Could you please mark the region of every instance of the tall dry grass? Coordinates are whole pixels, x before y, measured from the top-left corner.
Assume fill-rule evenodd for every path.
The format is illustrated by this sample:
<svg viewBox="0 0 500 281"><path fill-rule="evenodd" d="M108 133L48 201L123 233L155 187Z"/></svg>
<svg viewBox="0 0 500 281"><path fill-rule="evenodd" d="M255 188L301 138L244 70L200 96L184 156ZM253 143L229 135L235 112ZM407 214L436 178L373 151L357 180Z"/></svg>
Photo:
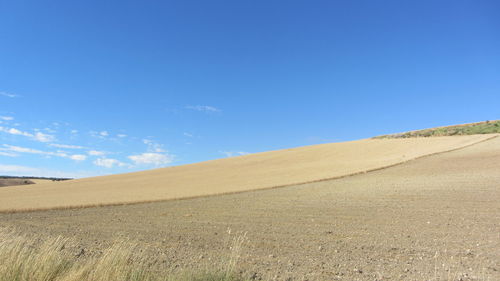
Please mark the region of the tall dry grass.
<svg viewBox="0 0 500 281"><path fill-rule="evenodd" d="M0 281L161 281L242 281L243 279L235 274L236 265L241 253L242 247L246 240L245 234L239 235L232 239L229 256L224 264L209 270L183 271L174 271L170 268L165 268L161 270L153 270L148 264L145 257L135 254L136 245L128 241L117 242L105 250L99 256L83 258L65 249L74 242L70 239L60 237L44 238L42 242L38 242L39 238L29 238L10 230L0 229Z"/></svg>

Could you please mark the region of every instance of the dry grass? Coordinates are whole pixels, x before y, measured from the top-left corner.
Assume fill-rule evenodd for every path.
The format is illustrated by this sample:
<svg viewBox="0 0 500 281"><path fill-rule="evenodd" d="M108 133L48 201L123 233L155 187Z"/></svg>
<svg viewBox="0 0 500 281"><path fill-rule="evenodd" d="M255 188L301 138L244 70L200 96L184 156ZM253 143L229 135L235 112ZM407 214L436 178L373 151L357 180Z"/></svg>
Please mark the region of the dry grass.
<svg viewBox="0 0 500 281"><path fill-rule="evenodd" d="M216 160L187 165L150 170L141 172L27 186L21 188L7 187L0 189L0 211L34 210L60 208L111 205L197 197L218 194L223 194L270 188L336 178L386 167L427 155L456 149L488 139L492 135L467 136L403 139L372 139L348 142L317 145Z"/></svg>
<svg viewBox="0 0 500 281"><path fill-rule="evenodd" d="M66 247L75 243L70 239L59 237L46 237L40 242L40 237L31 239L9 230L0 229L0 281L242 281L247 280L236 274L235 270L243 248L247 240L246 233L238 235L231 240L230 253L223 265L212 269L175 271L169 268L160 271L151 269L149 265L150 260L141 255L137 255L137 246L128 241L117 242L105 250L98 256L84 257L72 254ZM468 274L454 268L455 263L452 256L450 261L438 259L440 255L436 252L434 265L428 264L434 267L433 278L424 280L442 280L446 281L463 280L474 280L485 281L490 280L483 267L479 265L475 270Z"/></svg>
<svg viewBox="0 0 500 281"><path fill-rule="evenodd" d="M386 135L375 137L376 138L404 138L425 137L448 136L464 135L485 134L489 134L500 133L500 120L493 121L486 121L466 124L447 126L426 129Z"/></svg>
<svg viewBox="0 0 500 281"><path fill-rule="evenodd" d="M245 234L237 236L232 240L230 254L223 265L207 270L185 271L175 271L167 267L160 271L151 269L148 260L144 257L136 254L137 246L127 241L117 242L105 250L98 256L85 257L73 254L67 250L68 246L74 244L72 240L60 237L53 238L45 236L41 243L36 239L31 239L8 230L0 229L0 281L121 281L125 280L130 281L237 281L244 280L235 274L235 269L242 247L246 240Z"/></svg>

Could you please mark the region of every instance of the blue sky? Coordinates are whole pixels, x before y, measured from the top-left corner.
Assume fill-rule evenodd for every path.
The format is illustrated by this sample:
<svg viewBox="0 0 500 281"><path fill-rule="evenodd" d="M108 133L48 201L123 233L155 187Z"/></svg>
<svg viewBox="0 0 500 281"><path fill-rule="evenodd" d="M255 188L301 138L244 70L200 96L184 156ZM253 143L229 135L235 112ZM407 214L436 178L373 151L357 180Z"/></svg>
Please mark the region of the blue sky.
<svg viewBox="0 0 500 281"><path fill-rule="evenodd" d="M249 153L321 143L353 140L382 134L443 125L498 119L500 98L500 1L274 1L20 1L0 1L0 174L79 177L119 173L188 163Z"/></svg>

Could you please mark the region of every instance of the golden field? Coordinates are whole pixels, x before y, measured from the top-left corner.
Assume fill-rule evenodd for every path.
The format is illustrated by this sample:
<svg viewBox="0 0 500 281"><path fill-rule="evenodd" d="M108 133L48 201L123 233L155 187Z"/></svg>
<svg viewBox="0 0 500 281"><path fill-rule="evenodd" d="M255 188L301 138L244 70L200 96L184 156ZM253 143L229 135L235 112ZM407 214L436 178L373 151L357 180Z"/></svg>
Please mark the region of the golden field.
<svg viewBox="0 0 500 281"><path fill-rule="evenodd" d="M270 188L331 179L378 169L428 155L453 150L477 143L497 136L497 133L488 135L452 136L426 138L388 139L369 139L339 143L332 143L259 153L192 164L124 174L87 178L62 182L51 182L19 187L5 187L0 190L0 210L4 212L90 206L121 204L186 198Z"/></svg>

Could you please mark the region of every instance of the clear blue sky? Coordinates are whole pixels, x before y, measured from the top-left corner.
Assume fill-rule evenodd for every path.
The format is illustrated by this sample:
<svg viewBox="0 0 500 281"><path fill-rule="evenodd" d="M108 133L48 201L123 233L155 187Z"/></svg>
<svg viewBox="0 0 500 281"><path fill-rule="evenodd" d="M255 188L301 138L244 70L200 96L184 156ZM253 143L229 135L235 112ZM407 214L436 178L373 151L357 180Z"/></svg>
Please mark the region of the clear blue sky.
<svg viewBox="0 0 500 281"><path fill-rule="evenodd" d="M498 119L500 110L500 1L292 1L216 1L66 1L20 1L0 1L0 174L79 177L124 172L188 163L242 154L327 142L347 141L388 133L451 124Z"/></svg>

